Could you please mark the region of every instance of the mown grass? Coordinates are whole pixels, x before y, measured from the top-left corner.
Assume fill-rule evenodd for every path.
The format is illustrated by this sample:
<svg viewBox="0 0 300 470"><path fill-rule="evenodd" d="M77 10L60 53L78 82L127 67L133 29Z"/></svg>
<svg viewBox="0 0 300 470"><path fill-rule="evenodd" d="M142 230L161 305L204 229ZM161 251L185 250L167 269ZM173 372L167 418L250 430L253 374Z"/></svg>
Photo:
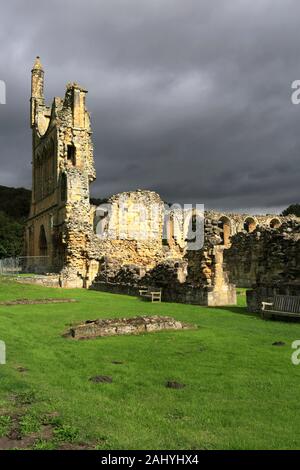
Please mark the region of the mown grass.
<svg viewBox="0 0 300 470"><path fill-rule="evenodd" d="M243 290L238 297L240 306L213 308L166 303L151 304L133 297L82 290L61 290L20 284L1 278L0 283L0 301L24 298L70 297L78 299L78 303L48 305L0 306L0 339L7 343L7 365L0 365L0 416L22 409L25 416L21 423L25 433L37 429L39 417L55 412L59 415L60 425L55 429L56 439L72 442L89 442L103 449L273 449L300 448L300 368L291 364L291 342L300 338L300 324L266 321L246 313ZM89 319L133 316L145 313L167 315L198 325L198 330L158 333L136 336L113 337L86 341L75 341L61 337L71 324ZM92 383L89 378L96 375L107 375L113 378L112 384ZM185 388L178 390L165 388L165 384L170 379L186 384ZM53 444L42 440L35 448L53 448ZM9 424L9 419L3 417L0 421L2 434ZM285 341L285 346L279 347L271 346L274 341ZM20 373L18 367L29 370ZM118 360L123 364L112 364Z"/></svg>

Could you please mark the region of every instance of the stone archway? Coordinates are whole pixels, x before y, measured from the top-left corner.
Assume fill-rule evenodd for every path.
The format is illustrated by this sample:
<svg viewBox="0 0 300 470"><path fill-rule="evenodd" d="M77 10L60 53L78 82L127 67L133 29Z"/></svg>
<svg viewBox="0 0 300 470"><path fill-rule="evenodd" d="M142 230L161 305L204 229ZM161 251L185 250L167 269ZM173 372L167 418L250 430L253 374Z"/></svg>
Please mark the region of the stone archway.
<svg viewBox="0 0 300 470"><path fill-rule="evenodd" d="M167 214L164 220L163 237L163 243L164 245L173 246L174 242L174 215L172 214Z"/></svg>
<svg viewBox="0 0 300 470"><path fill-rule="evenodd" d="M281 222L278 218L274 218L270 220L269 225L272 228L276 229L280 227L281 226Z"/></svg>
<svg viewBox="0 0 300 470"><path fill-rule="evenodd" d="M257 221L252 217L248 217L244 220L244 223L243 227L246 232L251 233L254 231L257 225Z"/></svg>
<svg viewBox="0 0 300 470"><path fill-rule="evenodd" d="M39 252L40 256L48 256L48 245L44 226L43 224L40 228L39 243Z"/></svg>

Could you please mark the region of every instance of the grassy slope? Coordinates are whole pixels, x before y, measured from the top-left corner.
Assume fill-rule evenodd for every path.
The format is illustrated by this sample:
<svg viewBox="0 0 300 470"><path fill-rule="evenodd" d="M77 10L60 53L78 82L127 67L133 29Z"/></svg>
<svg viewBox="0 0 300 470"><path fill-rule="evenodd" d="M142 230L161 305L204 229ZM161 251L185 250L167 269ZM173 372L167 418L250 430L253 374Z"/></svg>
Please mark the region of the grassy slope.
<svg viewBox="0 0 300 470"><path fill-rule="evenodd" d="M0 398L3 409L11 405L6 399L12 393L30 389L37 390L40 400L30 406L30 413L59 412L64 423L80 430L80 440L101 441L103 448L136 449L157 449L300 448L300 416L299 412L300 368L290 364L291 342L300 337L300 325L277 322L266 322L257 317L247 315L244 306L245 298L240 296L240 307L212 308L165 303L153 305L132 297L79 290L62 290L23 285L0 281L0 300L12 300L17 298L72 297L81 301L76 304L70 304L0 307L0 338L7 343L8 363L0 368ZM60 337L70 323L97 318L138 315L143 313L170 315L199 325L198 331L167 332L138 336L117 337L77 342ZM98 374L113 376L113 384L96 384L89 382L88 378ZM170 379L185 383L187 388L179 390L166 389L164 385ZM30 370L24 375L16 370L17 365L26 367ZM284 341L287 346L273 347L272 343L279 340ZM122 365L111 364L113 360L125 361Z"/></svg>

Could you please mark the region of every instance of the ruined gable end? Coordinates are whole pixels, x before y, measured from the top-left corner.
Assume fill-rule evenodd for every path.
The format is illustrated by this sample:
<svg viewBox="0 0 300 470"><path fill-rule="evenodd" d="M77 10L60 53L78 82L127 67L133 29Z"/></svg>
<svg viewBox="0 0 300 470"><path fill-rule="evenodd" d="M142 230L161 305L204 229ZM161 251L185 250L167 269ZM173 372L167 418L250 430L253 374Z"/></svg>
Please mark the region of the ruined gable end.
<svg viewBox="0 0 300 470"><path fill-rule="evenodd" d="M90 183L96 178L94 163L91 126L89 113L86 108L86 97L87 91L75 83L68 84L64 98L55 97L51 106L46 105L44 95L44 69L38 56L34 64L31 75L30 123L32 130L32 198L30 214L26 229L26 255L32 258L27 262L32 264L32 269L51 272L59 272L67 263L67 254L72 248L72 242L70 236L73 222L88 223L90 215Z"/></svg>

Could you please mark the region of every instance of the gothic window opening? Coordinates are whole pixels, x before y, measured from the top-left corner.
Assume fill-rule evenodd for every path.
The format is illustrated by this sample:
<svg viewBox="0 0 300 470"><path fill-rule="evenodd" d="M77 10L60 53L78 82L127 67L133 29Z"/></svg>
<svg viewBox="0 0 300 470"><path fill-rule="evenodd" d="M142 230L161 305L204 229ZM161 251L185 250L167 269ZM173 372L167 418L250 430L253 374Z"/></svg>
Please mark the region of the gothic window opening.
<svg viewBox="0 0 300 470"><path fill-rule="evenodd" d="M224 216L225 217L221 217L218 222L218 226L220 229L220 236L222 240L222 244L225 246L229 245L230 243L231 229L231 225L230 220L228 217Z"/></svg>
<svg viewBox="0 0 300 470"><path fill-rule="evenodd" d="M270 227L276 229L280 227L281 225L281 223L279 219L275 218L271 220L270 223Z"/></svg>
<svg viewBox="0 0 300 470"><path fill-rule="evenodd" d="M104 208L98 208L95 213L94 218L94 233L96 233L100 238L104 238L107 236L107 232L109 225L109 220L108 209Z"/></svg>
<svg viewBox="0 0 300 470"><path fill-rule="evenodd" d="M48 254L48 248L46 235L45 230L43 224L40 229L39 244L39 245L40 256L47 256Z"/></svg>
<svg viewBox="0 0 300 470"><path fill-rule="evenodd" d="M68 161L72 163L73 167L74 166L76 165L76 149L74 145L68 145L67 148L67 157Z"/></svg>
<svg viewBox="0 0 300 470"><path fill-rule="evenodd" d="M248 217L244 222L244 230L249 233L252 233L255 229L257 225L257 224L253 218L252 217Z"/></svg>
<svg viewBox="0 0 300 470"><path fill-rule="evenodd" d="M166 214L164 219L163 234L163 245L166 246L172 246L174 243L174 216L169 214Z"/></svg>

